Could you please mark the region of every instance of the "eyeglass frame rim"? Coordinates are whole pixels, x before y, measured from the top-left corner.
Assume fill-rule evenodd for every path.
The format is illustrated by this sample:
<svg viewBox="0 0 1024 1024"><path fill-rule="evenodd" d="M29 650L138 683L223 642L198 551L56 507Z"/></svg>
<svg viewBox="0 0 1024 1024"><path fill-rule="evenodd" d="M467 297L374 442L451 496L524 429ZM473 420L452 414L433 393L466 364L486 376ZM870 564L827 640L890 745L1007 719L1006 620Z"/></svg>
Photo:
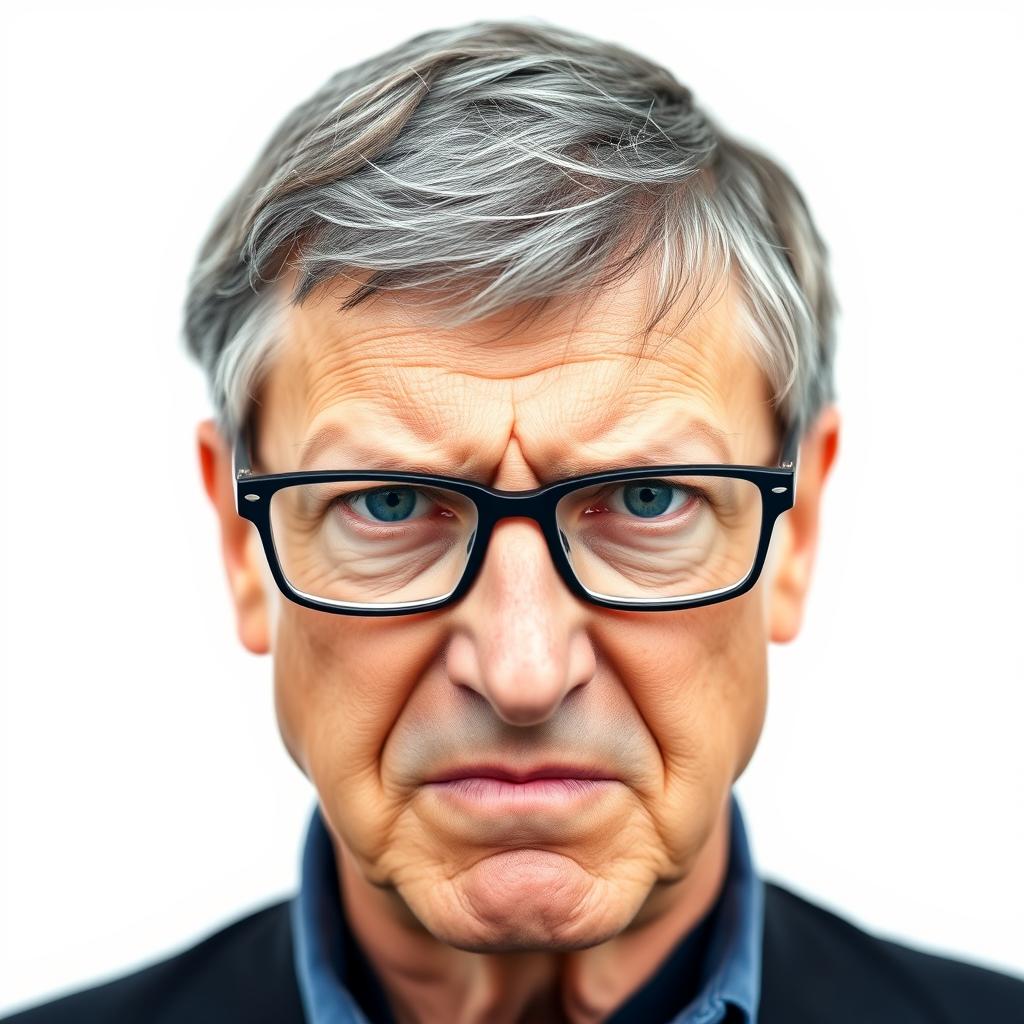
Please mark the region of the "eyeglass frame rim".
<svg viewBox="0 0 1024 1024"><path fill-rule="evenodd" d="M802 424L797 419L785 431L775 467L744 464L668 464L610 469L559 479L526 491L498 489L466 479L433 474L388 470L317 470L253 474L250 444L251 417L247 417L233 442L232 459L236 513L257 527L271 573L283 595L299 605L327 613L377 617L438 611L459 601L475 583L496 523L506 518L528 518L536 522L544 535L552 560L564 583L577 598L599 607L640 612L677 610L700 607L741 596L755 585L762 571L777 517L795 505ZM294 587L284 574L273 541L269 503L275 492L289 485L361 479L405 482L437 486L456 491L474 502L478 519L465 567L454 589L442 597L419 602L351 607L320 600ZM564 494L587 485L647 477L655 474L724 476L748 480L759 487L762 509L761 528L756 554L748 574L737 585L688 598L659 602L615 600L590 592L580 582L558 540L557 503Z"/></svg>

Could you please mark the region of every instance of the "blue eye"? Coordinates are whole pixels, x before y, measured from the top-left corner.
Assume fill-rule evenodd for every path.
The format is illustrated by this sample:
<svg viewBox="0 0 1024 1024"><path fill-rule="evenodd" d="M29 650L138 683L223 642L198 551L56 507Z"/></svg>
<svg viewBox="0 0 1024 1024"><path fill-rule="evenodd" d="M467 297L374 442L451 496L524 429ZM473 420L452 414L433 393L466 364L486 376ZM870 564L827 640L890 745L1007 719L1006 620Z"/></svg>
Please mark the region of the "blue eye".
<svg viewBox="0 0 1024 1024"><path fill-rule="evenodd" d="M380 522L392 523L407 520L416 508L419 491L413 487L397 486L399 487L381 488L351 496L349 500L354 506L356 502L363 501L371 517Z"/></svg>
<svg viewBox="0 0 1024 1024"><path fill-rule="evenodd" d="M613 504L620 504L631 515L647 519L655 518L680 509L687 504L688 499L698 499L702 496L700 490L689 486L675 485L657 480L647 480L624 484L617 491Z"/></svg>
<svg viewBox="0 0 1024 1024"><path fill-rule="evenodd" d="M634 514L644 516L655 516L663 514L670 505L674 488L665 485L645 482L640 484L632 484L624 487L624 500L627 508Z"/></svg>

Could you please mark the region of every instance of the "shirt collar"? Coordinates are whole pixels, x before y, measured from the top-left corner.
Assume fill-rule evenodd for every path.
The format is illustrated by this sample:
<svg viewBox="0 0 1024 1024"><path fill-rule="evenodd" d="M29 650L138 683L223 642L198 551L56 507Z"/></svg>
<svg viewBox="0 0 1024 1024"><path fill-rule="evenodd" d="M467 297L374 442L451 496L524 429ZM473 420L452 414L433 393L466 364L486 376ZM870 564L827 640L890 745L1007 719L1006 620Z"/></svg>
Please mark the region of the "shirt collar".
<svg viewBox="0 0 1024 1024"><path fill-rule="evenodd" d="M760 997L764 915L764 882L756 872L743 817L735 792L730 795L731 815L729 862L717 913L706 956L705 975L699 996L670 1024L702 1024L720 1021L725 1017L727 1004L733 1006L739 1014L735 1019L746 1024L757 1024Z"/></svg>
<svg viewBox="0 0 1024 1024"><path fill-rule="evenodd" d="M765 885L755 870L738 799L731 793L729 861L718 908L709 939L701 988L697 997L669 1024L714 1024L723 1020L730 1005L742 1024L756 1024L760 992ZM333 847L317 803L310 818L301 857L300 888L290 904L297 980L308 1024L370 1024L346 985L346 932Z"/></svg>
<svg viewBox="0 0 1024 1024"><path fill-rule="evenodd" d="M347 976L341 900L333 848L317 803L310 818L301 857L301 874L300 887L290 906L293 936L293 948L298 985L308 1024L369 1024L343 980Z"/></svg>

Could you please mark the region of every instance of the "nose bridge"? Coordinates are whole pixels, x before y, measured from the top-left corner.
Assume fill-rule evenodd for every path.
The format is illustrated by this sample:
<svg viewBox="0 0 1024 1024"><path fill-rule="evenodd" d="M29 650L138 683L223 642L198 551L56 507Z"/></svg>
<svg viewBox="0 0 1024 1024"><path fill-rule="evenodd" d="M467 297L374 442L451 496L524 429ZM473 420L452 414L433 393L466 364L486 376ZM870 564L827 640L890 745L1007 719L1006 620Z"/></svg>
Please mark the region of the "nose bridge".
<svg viewBox="0 0 1024 1024"><path fill-rule="evenodd" d="M490 702L496 713L509 723L523 725L540 723L554 713L568 693L592 677L597 663L585 627L588 610L569 590L554 564L539 522L524 512L539 512L539 502L524 497L497 512L476 579L467 594L453 609L453 635L448 651L448 672L453 682L475 689Z"/></svg>

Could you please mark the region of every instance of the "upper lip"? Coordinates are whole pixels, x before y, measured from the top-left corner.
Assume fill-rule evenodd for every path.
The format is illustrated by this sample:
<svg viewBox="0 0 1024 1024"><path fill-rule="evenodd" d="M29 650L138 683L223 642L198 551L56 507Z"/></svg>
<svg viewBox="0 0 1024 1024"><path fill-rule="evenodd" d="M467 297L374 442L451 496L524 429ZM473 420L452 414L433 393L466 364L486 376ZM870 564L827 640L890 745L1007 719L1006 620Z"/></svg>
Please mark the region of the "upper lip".
<svg viewBox="0 0 1024 1024"><path fill-rule="evenodd" d="M522 770L499 764L487 763L458 766L438 773L429 778L427 782L442 782L471 777L489 777L516 782L521 782L542 778L600 779L617 779L614 775L604 770L569 764L543 764L527 770Z"/></svg>

